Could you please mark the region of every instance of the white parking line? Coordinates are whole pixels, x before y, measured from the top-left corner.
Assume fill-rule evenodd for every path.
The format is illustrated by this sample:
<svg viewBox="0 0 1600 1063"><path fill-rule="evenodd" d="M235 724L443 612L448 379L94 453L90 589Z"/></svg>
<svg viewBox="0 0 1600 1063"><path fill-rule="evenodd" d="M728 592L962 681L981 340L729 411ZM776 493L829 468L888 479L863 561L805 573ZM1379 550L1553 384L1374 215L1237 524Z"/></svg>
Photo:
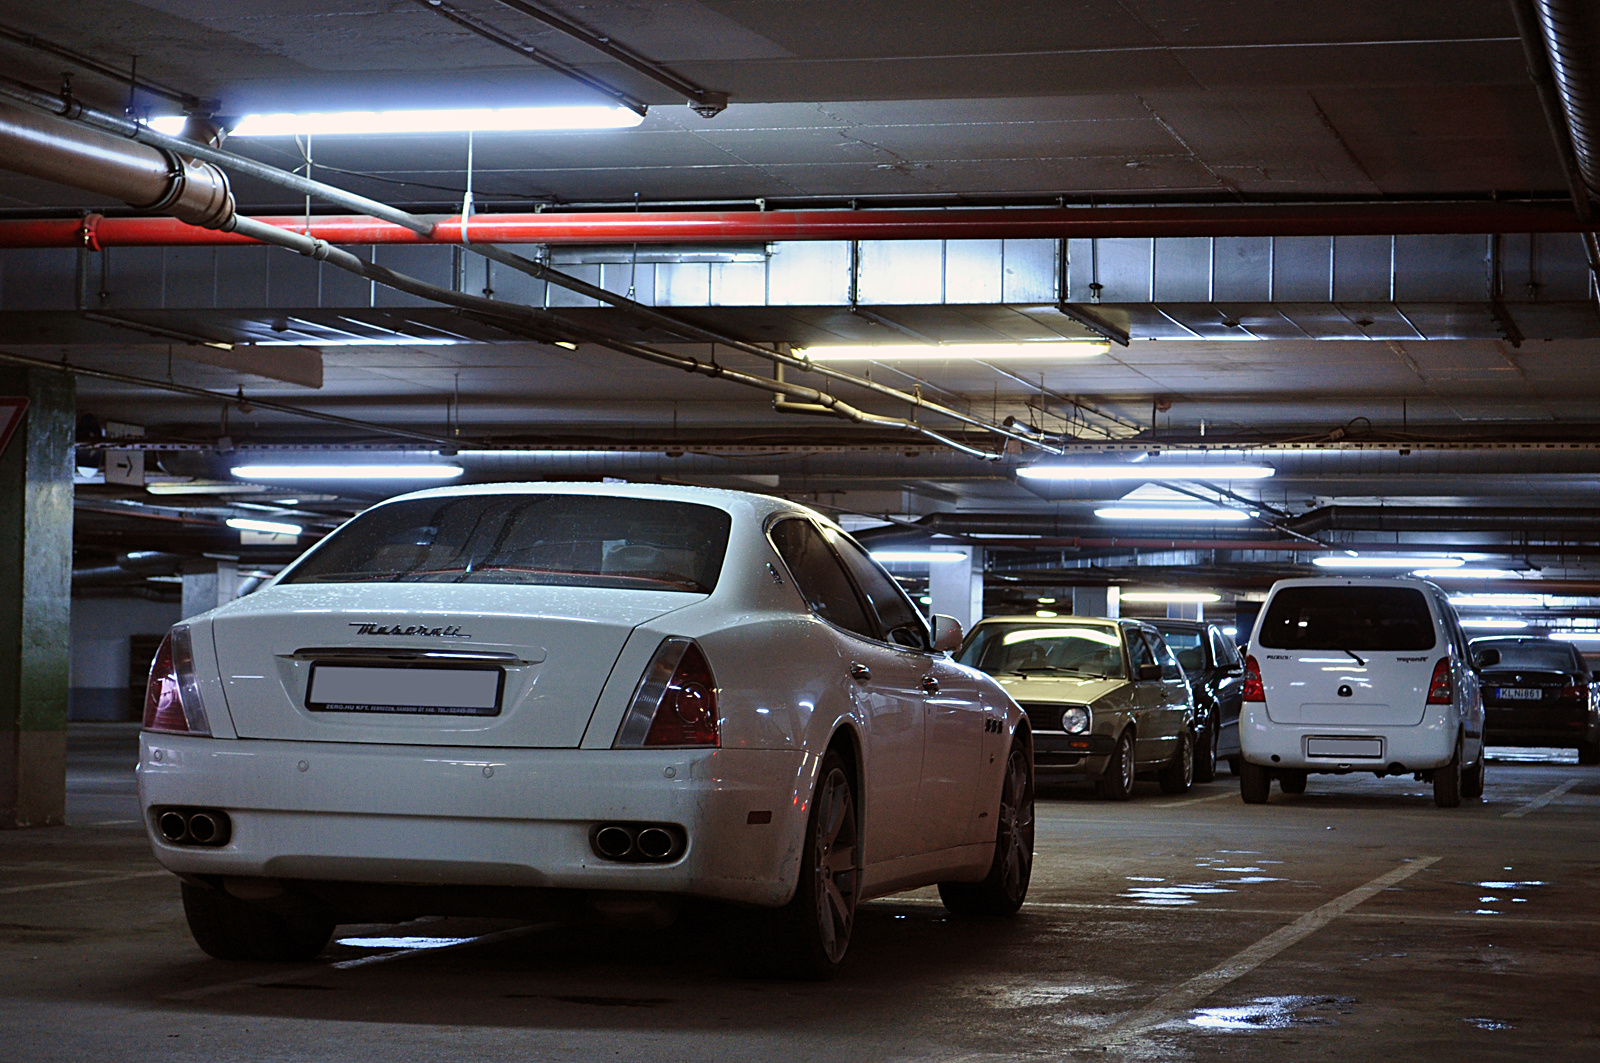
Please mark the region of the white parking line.
<svg viewBox="0 0 1600 1063"><path fill-rule="evenodd" d="M311 965L286 971L281 970L264 973L249 978L163 995L160 999L164 1001L181 1002L196 1000L242 988L259 987L284 984L335 970L346 970L405 958L422 953L435 954L517 938L559 924L552 922L522 926L469 938L449 945L427 948L409 948L328 964Z"/></svg>
<svg viewBox="0 0 1600 1063"><path fill-rule="evenodd" d="M0 895L17 894L45 890L58 889L117 882L151 877L170 876L170 872L163 870L105 876L94 878L0 888Z"/></svg>
<svg viewBox="0 0 1600 1063"><path fill-rule="evenodd" d="M1578 783L1579 779L1569 779L1522 806L1502 814L1502 818L1520 818L1544 807L1570 790Z"/></svg>
<svg viewBox="0 0 1600 1063"><path fill-rule="evenodd" d="M1092 1038L1094 1043L1105 1045L1133 1039L1190 1011L1201 1000L1241 977L1373 896L1434 864L1440 857L1423 857L1412 860L1325 904L1265 937L1214 967L1172 989L1141 1010L1115 1023Z"/></svg>

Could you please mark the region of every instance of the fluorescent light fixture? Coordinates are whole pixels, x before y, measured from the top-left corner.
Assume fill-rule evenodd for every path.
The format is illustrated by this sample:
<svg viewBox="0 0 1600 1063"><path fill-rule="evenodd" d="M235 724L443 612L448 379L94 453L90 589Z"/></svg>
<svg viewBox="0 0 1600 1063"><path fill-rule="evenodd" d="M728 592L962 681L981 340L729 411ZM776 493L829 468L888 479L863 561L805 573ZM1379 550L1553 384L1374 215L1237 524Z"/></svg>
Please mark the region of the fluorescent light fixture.
<svg viewBox="0 0 1600 1063"><path fill-rule="evenodd" d="M235 477L248 480L273 480L286 479L309 480L426 480L449 479L462 475L463 467L451 464L387 464L353 465L308 464L304 465L246 465L232 468L231 472Z"/></svg>
<svg viewBox="0 0 1600 1063"><path fill-rule="evenodd" d="M267 534L290 535L300 535L303 529L299 525L243 518L230 518L225 522L228 527L242 531L258 532Z"/></svg>
<svg viewBox="0 0 1600 1063"><path fill-rule="evenodd" d="M536 132L622 129L636 127L644 117L624 107L612 105L579 105L530 107L251 114L240 117L228 132L231 137L262 137L372 135L484 132ZM181 115L151 119L151 128L169 135L180 135L186 120Z"/></svg>
<svg viewBox="0 0 1600 1063"><path fill-rule="evenodd" d="M1165 603L1211 603L1220 601L1220 594L1207 592L1158 591L1144 592L1132 592L1124 591L1120 596L1121 600L1126 602Z"/></svg>
<svg viewBox="0 0 1600 1063"><path fill-rule="evenodd" d="M1519 574L1513 570L1489 568L1462 567L1453 569L1445 568L1429 568L1414 570L1413 575L1430 579L1469 579L1514 578Z"/></svg>
<svg viewBox="0 0 1600 1063"><path fill-rule="evenodd" d="M1229 637L1232 638L1236 637L1238 633L1237 627L1233 626L1230 626L1222 628L1222 632Z"/></svg>
<svg viewBox="0 0 1600 1063"><path fill-rule="evenodd" d="M1161 522L1170 521L1243 521L1249 519L1250 514L1244 511L1218 506L1167 507L1128 506L1113 506L1094 510L1096 517L1115 520L1140 520Z"/></svg>
<svg viewBox="0 0 1600 1063"><path fill-rule="evenodd" d="M1544 596L1536 594L1515 594L1475 593L1462 595L1452 595L1449 599L1450 603L1457 606L1512 607L1536 607L1544 604Z"/></svg>
<svg viewBox="0 0 1600 1063"><path fill-rule="evenodd" d="M1600 641L1600 631L1557 631L1550 634L1551 638L1559 640L1578 642Z"/></svg>
<svg viewBox="0 0 1600 1063"><path fill-rule="evenodd" d="M1453 569L1461 567L1465 562L1459 558L1435 558L1412 556L1359 556L1333 555L1315 558L1311 562L1318 567L1341 569L1380 569L1414 571L1420 568L1434 569Z"/></svg>
<svg viewBox="0 0 1600 1063"><path fill-rule="evenodd" d="M818 362L845 361L979 360L1061 359L1099 356L1109 352L1109 343L1094 341L1036 341L1001 344L959 344L915 345L901 344L877 346L844 345L807 348L794 351L796 355Z"/></svg>
<svg viewBox="0 0 1600 1063"><path fill-rule="evenodd" d="M308 337L303 339L283 340L252 340L249 345L263 347L354 347L377 346L439 346L469 343L474 341L450 337L419 337L386 336L382 337L350 337L328 338Z"/></svg>
<svg viewBox="0 0 1600 1063"><path fill-rule="evenodd" d="M960 560L967 556L963 552L930 550L916 551L909 550L903 551L883 550L871 552L871 557L881 563L899 562L910 563L946 563Z"/></svg>
<svg viewBox="0 0 1600 1063"><path fill-rule="evenodd" d="M1516 630L1523 629L1529 626L1528 621L1510 618L1501 619L1489 618L1464 618L1459 621L1461 626L1466 629L1505 630Z"/></svg>
<svg viewBox="0 0 1600 1063"><path fill-rule="evenodd" d="M1140 463L1098 464L1039 464L1019 469L1017 475L1021 478L1056 481L1195 481L1204 482L1261 479L1273 476L1276 470L1269 466L1242 464L1198 464L1149 461Z"/></svg>
<svg viewBox="0 0 1600 1063"><path fill-rule="evenodd" d="M1054 611L1041 609L1036 611L1035 616L1041 618L1056 618L1059 614Z"/></svg>
<svg viewBox="0 0 1600 1063"><path fill-rule="evenodd" d="M1052 597L1038 597L1037 602L1041 605L1052 605L1056 603L1056 598Z"/></svg>

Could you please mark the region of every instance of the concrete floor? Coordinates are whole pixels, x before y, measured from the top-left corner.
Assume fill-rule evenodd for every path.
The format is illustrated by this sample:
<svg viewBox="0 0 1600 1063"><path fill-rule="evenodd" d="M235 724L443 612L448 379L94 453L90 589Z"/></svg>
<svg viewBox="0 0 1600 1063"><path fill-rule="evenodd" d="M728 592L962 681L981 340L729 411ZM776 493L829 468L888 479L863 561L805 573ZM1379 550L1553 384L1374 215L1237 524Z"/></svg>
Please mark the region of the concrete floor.
<svg viewBox="0 0 1600 1063"><path fill-rule="evenodd" d="M210 961L189 940L174 879L154 865L138 824L133 788L134 728L83 724L71 733L69 828L0 834L0 1061L88 1059L592 1060L1215 1059L1597 1060L1600 1048L1600 772L1558 756L1491 763L1485 802L1453 811L1436 810L1421 783L1313 776L1308 794L1246 808L1230 775L1176 800L1143 783L1134 802L1116 806L1067 789L1041 799L1037 862L1030 902L1013 921L950 920L927 890L865 906L845 972L831 985L768 983L733 974L691 928L644 934L447 920L393 927L342 927L338 943L316 964L286 968ZM391 937L470 939L450 949L413 949Z"/></svg>

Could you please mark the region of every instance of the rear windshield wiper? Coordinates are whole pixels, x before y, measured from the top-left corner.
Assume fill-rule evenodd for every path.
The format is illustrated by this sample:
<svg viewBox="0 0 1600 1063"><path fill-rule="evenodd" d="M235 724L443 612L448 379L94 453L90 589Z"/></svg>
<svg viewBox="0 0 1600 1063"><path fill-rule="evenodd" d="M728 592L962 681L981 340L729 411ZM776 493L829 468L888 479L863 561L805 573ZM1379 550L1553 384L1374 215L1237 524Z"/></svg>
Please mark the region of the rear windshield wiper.
<svg viewBox="0 0 1600 1063"><path fill-rule="evenodd" d="M1365 662L1362 658L1352 651L1348 649L1343 649L1340 651L1349 655L1357 662L1358 666L1365 667Z"/></svg>

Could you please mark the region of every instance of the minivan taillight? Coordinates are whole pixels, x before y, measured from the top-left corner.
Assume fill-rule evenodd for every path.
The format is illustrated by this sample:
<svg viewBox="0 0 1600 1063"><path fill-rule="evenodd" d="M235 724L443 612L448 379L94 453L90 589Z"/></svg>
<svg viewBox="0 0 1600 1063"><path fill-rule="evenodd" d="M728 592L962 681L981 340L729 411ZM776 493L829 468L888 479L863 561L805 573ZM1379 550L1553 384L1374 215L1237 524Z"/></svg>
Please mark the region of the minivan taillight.
<svg viewBox="0 0 1600 1063"><path fill-rule="evenodd" d="M1259 666L1253 655L1246 655L1245 664L1242 701L1265 703L1264 687Z"/></svg>
<svg viewBox="0 0 1600 1063"><path fill-rule="evenodd" d="M189 626L181 624L173 627L162 641L153 660L147 683L143 719L144 730L206 736L211 733L195 673Z"/></svg>
<svg viewBox="0 0 1600 1063"><path fill-rule="evenodd" d="M612 748L667 747L720 747L720 733L716 683L704 653L692 639L673 637L664 640L645 670L628 711L619 729Z"/></svg>
<svg viewBox="0 0 1600 1063"><path fill-rule="evenodd" d="M1446 657L1438 661L1434 670L1430 684L1426 704L1431 705L1450 705L1453 701L1453 688L1450 663L1450 658Z"/></svg>

